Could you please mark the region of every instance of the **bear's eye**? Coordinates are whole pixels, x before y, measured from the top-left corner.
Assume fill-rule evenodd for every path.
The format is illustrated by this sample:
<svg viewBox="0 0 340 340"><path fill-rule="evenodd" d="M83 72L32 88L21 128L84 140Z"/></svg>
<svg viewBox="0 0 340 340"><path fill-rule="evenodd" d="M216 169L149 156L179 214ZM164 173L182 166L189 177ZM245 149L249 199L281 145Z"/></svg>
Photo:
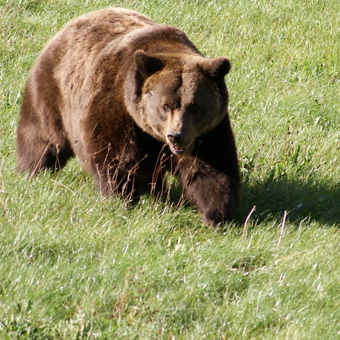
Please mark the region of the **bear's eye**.
<svg viewBox="0 0 340 340"><path fill-rule="evenodd" d="M166 112L170 111L170 108L168 104L164 104L163 107L164 111L166 111Z"/></svg>

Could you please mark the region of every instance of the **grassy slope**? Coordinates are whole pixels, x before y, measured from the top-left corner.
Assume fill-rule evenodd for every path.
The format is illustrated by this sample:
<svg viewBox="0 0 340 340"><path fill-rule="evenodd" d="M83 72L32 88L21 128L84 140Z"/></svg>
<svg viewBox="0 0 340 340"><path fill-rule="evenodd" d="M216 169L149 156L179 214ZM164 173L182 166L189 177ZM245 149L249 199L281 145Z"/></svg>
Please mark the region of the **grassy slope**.
<svg viewBox="0 0 340 340"><path fill-rule="evenodd" d="M340 337L340 290L338 282L340 205L338 153L340 145L339 125L340 63L339 3L335 1L229 1L221 5L219 1L34 1L0 1L0 108L1 112L0 145L0 337L5 339L154 338L199 338L334 339ZM77 15L110 5L123 6L139 10L156 20L181 27L207 56L225 55L231 58L233 69L226 79L231 94L230 111L238 146L244 185L243 199L237 222L221 231L210 230L201 224L199 215L191 208L185 207L176 210L145 197L134 209L115 199L105 200L98 197L88 176L83 174L76 160L70 162L62 173L55 175L45 173L30 181L15 173L15 132L21 92L30 68L43 45L66 22ZM242 236L243 223L254 204L257 208ZM279 231L285 209L288 213L282 238L279 243Z"/></svg>

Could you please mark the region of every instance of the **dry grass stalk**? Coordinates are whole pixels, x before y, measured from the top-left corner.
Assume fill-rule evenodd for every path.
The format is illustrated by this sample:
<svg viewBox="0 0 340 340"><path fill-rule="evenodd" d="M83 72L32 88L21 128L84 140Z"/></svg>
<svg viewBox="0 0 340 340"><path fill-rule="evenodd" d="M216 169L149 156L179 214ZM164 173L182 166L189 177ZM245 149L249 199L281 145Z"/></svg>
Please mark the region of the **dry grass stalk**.
<svg viewBox="0 0 340 340"><path fill-rule="evenodd" d="M247 227L247 224L251 216L256 209L256 205L253 206L253 207L247 216L247 217L244 224L242 235L242 240L244 239Z"/></svg>
<svg viewBox="0 0 340 340"><path fill-rule="evenodd" d="M281 225L279 237L278 242L278 246L281 242L284 231L285 225L286 220L287 212L285 209Z"/></svg>

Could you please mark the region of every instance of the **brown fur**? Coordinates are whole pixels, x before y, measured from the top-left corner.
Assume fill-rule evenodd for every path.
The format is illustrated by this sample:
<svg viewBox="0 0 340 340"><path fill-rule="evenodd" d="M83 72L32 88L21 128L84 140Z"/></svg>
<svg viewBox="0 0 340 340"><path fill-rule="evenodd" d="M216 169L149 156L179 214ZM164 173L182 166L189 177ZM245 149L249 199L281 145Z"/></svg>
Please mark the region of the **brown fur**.
<svg viewBox="0 0 340 340"><path fill-rule="evenodd" d="M70 22L44 48L30 74L24 92L17 135L18 170L34 174L45 168L61 169L70 157L77 154L84 170L93 174L102 193L120 193L127 197L133 197L147 191L160 191L164 182L165 169L170 169L180 179L185 197L201 211L206 222L216 224L233 218L239 200L239 175L235 144L227 112L228 94L223 77L228 73L230 66L226 58L205 59L180 29L160 24L156 24L146 17L133 11L109 8L80 17Z"/></svg>

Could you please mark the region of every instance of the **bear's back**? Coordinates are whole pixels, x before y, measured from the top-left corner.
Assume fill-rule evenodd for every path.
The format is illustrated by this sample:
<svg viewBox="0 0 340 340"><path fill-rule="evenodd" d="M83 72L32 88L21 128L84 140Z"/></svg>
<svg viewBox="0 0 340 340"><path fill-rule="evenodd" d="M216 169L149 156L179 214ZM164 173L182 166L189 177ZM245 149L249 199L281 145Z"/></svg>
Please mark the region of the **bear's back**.
<svg viewBox="0 0 340 340"><path fill-rule="evenodd" d="M116 8L106 8L92 13L81 16L67 23L62 30L53 37L43 50L39 58L54 66L55 69L59 63L64 64L61 67L65 73L65 68L77 69L77 65L84 65L88 61L93 62L98 54L109 44L117 40L135 30L143 28L154 24L150 19L143 15L131 10ZM71 64L66 67L65 64Z"/></svg>
<svg viewBox="0 0 340 340"><path fill-rule="evenodd" d="M106 44L134 30L149 26L155 24L147 17L134 11L118 8L106 8L92 13L81 16L69 22L60 33L63 38L68 40L71 44L77 44L80 42L88 47L94 48L98 45Z"/></svg>

